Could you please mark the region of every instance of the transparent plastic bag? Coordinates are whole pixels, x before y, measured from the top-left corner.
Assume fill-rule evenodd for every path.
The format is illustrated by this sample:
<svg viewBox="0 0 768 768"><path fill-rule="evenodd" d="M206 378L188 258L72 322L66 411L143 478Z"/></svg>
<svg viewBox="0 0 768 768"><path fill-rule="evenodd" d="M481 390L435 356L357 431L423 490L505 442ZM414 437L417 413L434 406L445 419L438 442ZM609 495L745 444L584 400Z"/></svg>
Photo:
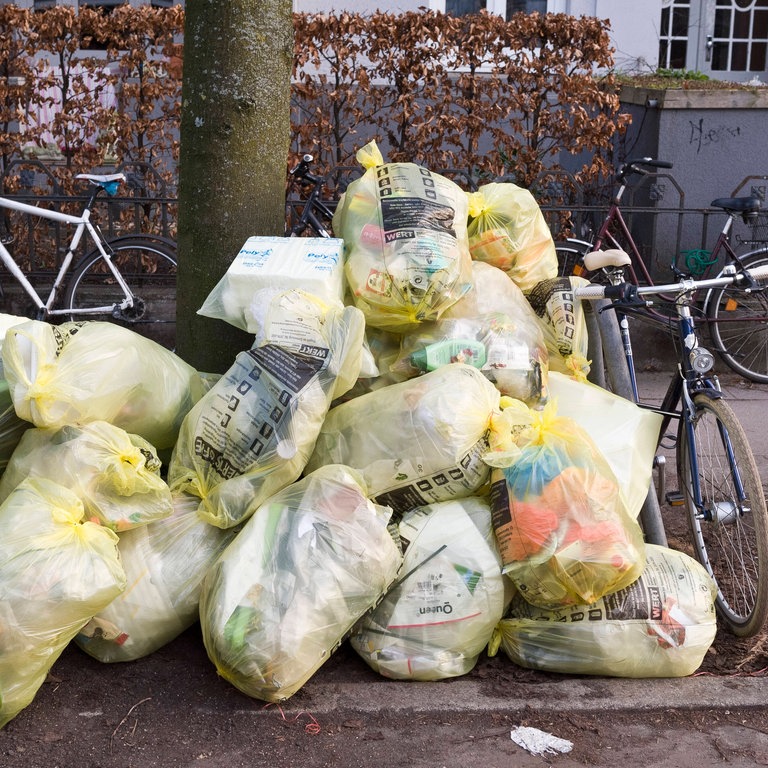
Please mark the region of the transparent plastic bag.
<svg viewBox="0 0 768 768"><path fill-rule="evenodd" d="M105 421L49 429L33 428L25 432L11 458L5 472L0 479L0 502L6 498L16 486L29 476L42 477L69 488L80 498L89 517L116 531L121 531L167 517L172 512L171 491L160 475L161 463L153 446L137 435L131 435Z"/></svg>
<svg viewBox="0 0 768 768"><path fill-rule="evenodd" d="M403 557L388 530L391 509L373 504L361 476L349 468L336 465L322 468L276 494L257 509L205 577L200 604L200 619L205 647L220 675L249 696L269 701L282 701L293 695L312 677L348 634L357 620L379 600L395 577Z"/></svg>
<svg viewBox="0 0 768 768"><path fill-rule="evenodd" d="M470 251L473 258L502 269L525 292L530 291L538 282L556 277L558 273L557 255L552 235L541 210L533 195L527 190L509 182L494 182L482 186L475 192L469 194L469 215L468 234Z"/></svg>
<svg viewBox="0 0 768 768"><path fill-rule="evenodd" d="M488 449L488 434L493 414L499 410L500 393L477 369L465 364L453 363L441 367L420 377L384 387L332 408L324 421L305 471L311 471L326 464L346 464L361 471L374 501L391 507L397 514L427 504L473 495L488 481L489 467L479 458Z"/></svg>
<svg viewBox="0 0 768 768"><path fill-rule="evenodd" d="M118 549L126 573L127 585L125 590L86 624L74 639L82 650L103 663L130 661L147 656L170 642L197 621L202 582L208 569L236 535L237 529L222 530L200 519L198 512L199 498L181 494L173 497L173 513L167 518L120 534Z"/></svg>
<svg viewBox="0 0 768 768"><path fill-rule="evenodd" d="M550 401L542 411L534 411L518 401L502 402L502 413L492 433L493 440L500 440L483 459L494 467L491 476L491 500L494 528L503 562L503 569L526 600L540 607L555 608L593 601L636 580L646 563L642 532L637 521L630 513L609 464L586 432L574 420L558 415L556 401Z"/></svg>
<svg viewBox="0 0 768 768"><path fill-rule="evenodd" d="M303 471L333 399L351 387L357 379L364 335L364 318L355 307L330 306L302 292L289 291L275 295L271 321L259 323L263 331L254 348L240 353L232 366L186 416L169 465L168 480L172 490L199 496L202 519L225 529L243 522L262 501L297 479Z"/></svg>
<svg viewBox="0 0 768 768"><path fill-rule="evenodd" d="M532 406L544 403L547 397L548 353L540 323L520 288L499 269L481 262L472 264L473 289L448 309L438 321L426 323L417 331L403 336L399 355L390 368L393 373L406 377L413 377L447 362L465 362L478 368L505 395L519 399Z"/></svg>
<svg viewBox="0 0 768 768"><path fill-rule="evenodd" d="M403 680L438 680L466 674L472 670L505 610L507 592L491 525L490 505L486 499L470 497L417 508L406 513L397 529L405 548L404 559L395 585L378 605L360 621L350 637L350 644L368 665L385 677Z"/></svg>
<svg viewBox="0 0 768 768"><path fill-rule="evenodd" d="M129 329L107 322L64 323L58 326L39 321L29 321L8 329L3 347L3 362L14 405L19 416L39 427L52 428L98 420L105 421L146 439L158 450L173 447L182 419L203 389L196 371L171 351Z"/></svg>
<svg viewBox="0 0 768 768"><path fill-rule="evenodd" d="M125 587L125 575L117 550L118 535L99 524L85 520L82 502L67 488L40 478L32 478L22 482L0 506L0 700L0 728L30 704L45 680L47 674L64 649L86 622L119 595Z"/></svg>
<svg viewBox="0 0 768 768"><path fill-rule="evenodd" d="M717 627L714 603L717 589L703 566L688 555L656 545L646 544L646 566L637 581L592 603L572 606L565 610L550 610L534 607L519 596L514 599L506 616L501 621L489 653L500 647L511 660L522 667L560 673L616 676L631 678L680 677L692 674L698 669L715 638Z"/></svg>
<svg viewBox="0 0 768 768"><path fill-rule="evenodd" d="M333 219L333 231L345 241L345 275L354 305L364 312L367 325L396 332L412 329L423 322L436 319L471 287L471 263L467 235L467 197L463 190L451 180L413 163L385 163L374 143L358 151L358 159L366 168L365 174L350 183L341 197Z"/></svg>

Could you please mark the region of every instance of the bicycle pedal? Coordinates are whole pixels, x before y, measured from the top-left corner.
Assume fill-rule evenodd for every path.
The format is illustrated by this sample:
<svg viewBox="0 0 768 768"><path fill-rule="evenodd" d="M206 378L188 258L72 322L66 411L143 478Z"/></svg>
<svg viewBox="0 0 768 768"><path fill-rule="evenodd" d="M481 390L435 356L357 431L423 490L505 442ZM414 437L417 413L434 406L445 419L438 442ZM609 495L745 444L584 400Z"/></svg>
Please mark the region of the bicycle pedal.
<svg viewBox="0 0 768 768"><path fill-rule="evenodd" d="M679 491L670 491L665 494L665 499L667 504L671 506L680 506L684 504L685 499L683 494Z"/></svg>
<svg viewBox="0 0 768 768"><path fill-rule="evenodd" d="M0 242L4 245L12 244L16 237L12 234L4 234L0 236Z"/></svg>

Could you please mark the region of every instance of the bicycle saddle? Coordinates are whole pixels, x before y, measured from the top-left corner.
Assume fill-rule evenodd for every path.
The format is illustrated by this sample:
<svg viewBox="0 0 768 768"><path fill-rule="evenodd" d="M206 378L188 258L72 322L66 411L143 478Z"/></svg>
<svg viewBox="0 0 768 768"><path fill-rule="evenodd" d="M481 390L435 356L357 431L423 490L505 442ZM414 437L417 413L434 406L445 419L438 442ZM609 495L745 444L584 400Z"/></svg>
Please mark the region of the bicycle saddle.
<svg viewBox="0 0 768 768"><path fill-rule="evenodd" d="M752 196L748 197L728 198L719 198L712 201L710 205L713 207L720 208L726 211L745 213L751 213L759 210L761 206L761 200L757 197Z"/></svg>
<svg viewBox="0 0 768 768"><path fill-rule="evenodd" d="M125 181L127 177L122 173L118 173L105 175L89 174L84 173L75 175L75 178L87 180L95 184L106 184L119 181Z"/></svg>
<svg viewBox="0 0 768 768"><path fill-rule="evenodd" d="M629 265L632 262L630 256L624 251L620 249L607 249L603 250L591 251L584 256L584 265L588 271L593 271L610 266L620 267Z"/></svg>

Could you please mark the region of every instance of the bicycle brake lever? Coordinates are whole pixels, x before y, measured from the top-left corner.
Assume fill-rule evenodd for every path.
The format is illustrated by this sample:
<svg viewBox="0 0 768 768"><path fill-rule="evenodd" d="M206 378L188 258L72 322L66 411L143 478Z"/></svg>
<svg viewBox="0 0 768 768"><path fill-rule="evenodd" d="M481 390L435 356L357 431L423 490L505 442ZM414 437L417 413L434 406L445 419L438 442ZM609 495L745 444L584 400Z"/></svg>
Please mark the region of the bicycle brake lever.
<svg viewBox="0 0 768 768"><path fill-rule="evenodd" d="M605 298L611 299L612 304L602 307L599 311L601 312L608 309L617 309L623 307L646 307L651 306L652 302L640 298L638 293L637 286L631 283L624 282L616 285L606 286L604 293Z"/></svg>

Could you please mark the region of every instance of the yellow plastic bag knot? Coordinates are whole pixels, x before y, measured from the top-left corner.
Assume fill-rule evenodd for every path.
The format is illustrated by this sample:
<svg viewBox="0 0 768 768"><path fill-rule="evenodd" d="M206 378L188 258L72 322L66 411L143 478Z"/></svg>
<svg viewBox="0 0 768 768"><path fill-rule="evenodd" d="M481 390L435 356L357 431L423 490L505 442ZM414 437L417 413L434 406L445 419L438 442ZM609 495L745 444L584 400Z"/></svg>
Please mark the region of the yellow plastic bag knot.
<svg viewBox="0 0 768 768"><path fill-rule="evenodd" d="M379 149L375 140L373 140L357 151L356 156L357 161L366 169L378 167L384 164L384 159Z"/></svg>

